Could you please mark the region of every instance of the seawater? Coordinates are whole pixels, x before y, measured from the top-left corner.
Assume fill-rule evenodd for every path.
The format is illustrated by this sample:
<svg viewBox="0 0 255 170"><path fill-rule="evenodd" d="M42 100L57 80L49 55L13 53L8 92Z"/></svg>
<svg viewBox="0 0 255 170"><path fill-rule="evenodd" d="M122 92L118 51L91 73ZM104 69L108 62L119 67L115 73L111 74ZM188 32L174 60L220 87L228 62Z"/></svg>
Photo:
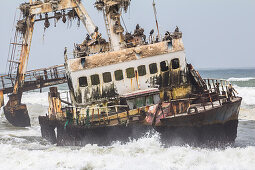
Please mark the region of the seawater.
<svg viewBox="0 0 255 170"><path fill-rule="evenodd" d="M160 141L159 133L148 133L142 138L124 143L117 141L113 142L110 146L87 145L83 147L60 147L53 145L41 138L38 116L47 114L47 98L48 92L46 88L41 94L37 91L25 93L23 97L22 102L27 104L30 115L32 127L28 128L17 128L12 126L7 122L1 108L0 127L0 170L17 169L75 169L117 169L144 169L148 170L161 169L199 169L220 169L253 170L255 166L255 69L231 69L227 70L199 70L203 78L222 78L231 81L235 88L243 99L240 112L238 131L238 135L234 146L222 148L206 148L194 147L186 145L181 146L175 145L166 147ZM61 92L65 92L67 87L60 84L59 88ZM5 102L9 97L5 96ZM65 93L62 93L63 97L65 97Z"/></svg>

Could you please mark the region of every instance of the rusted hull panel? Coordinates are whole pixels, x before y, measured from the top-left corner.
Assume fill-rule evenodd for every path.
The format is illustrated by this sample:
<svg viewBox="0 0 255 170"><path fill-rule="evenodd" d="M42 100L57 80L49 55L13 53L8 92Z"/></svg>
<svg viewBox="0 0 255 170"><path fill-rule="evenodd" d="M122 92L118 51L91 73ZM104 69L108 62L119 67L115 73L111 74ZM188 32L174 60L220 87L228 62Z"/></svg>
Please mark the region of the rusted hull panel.
<svg viewBox="0 0 255 170"><path fill-rule="evenodd" d="M57 145L74 146L83 146L89 144L110 145L114 141L120 141L124 142L130 139L134 138L138 138L143 136L150 130L154 130L149 126L145 126L141 123L133 124L129 124L127 127L125 124L113 126L108 126L91 128L82 126L73 125L69 125L65 127L66 122L62 121L50 120L45 116L40 116L39 121L41 128L42 136L53 143L57 143ZM55 134L55 127L57 130L57 134Z"/></svg>
<svg viewBox="0 0 255 170"><path fill-rule="evenodd" d="M157 131L159 131L161 135L161 139L164 144L167 145L183 145L188 144L194 146L218 147L221 146L230 145L234 143L237 136L237 134L238 120L231 120L224 123L225 124L217 123L219 124L206 125L198 127L191 126L169 127L161 127L157 128Z"/></svg>
<svg viewBox="0 0 255 170"><path fill-rule="evenodd" d="M128 141L129 139L141 137L151 130L155 130L160 133L162 141L167 144L178 144L205 145L233 143L235 140L237 133L238 119L238 115L241 99L235 102L226 104L216 109L206 111L191 119L190 115L180 117L179 119L163 119L161 125L154 127L151 125L146 125L139 121L131 124L127 124L112 126L90 127L74 125L69 125L65 127L65 121L50 120L44 116L39 117L39 121L42 129L42 136L51 141L60 145L77 145L94 144L107 145L114 141ZM215 121L213 120L218 117L222 117L222 121ZM57 137L55 134L54 128L57 128Z"/></svg>
<svg viewBox="0 0 255 170"><path fill-rule="evenodd" d="M179 127L188 126L186 127L198 126L196 127L203 126L217 124L223 124L228 121L233 120L238 120L238 116L240 108L242 98L235 98L235 101L225 103L225 104L215 107L209 110L205 110L195 114L191 114L183 116L178 116L174 117L166 118L160 120L163 126L176 127L181 126Z"/></svg>
<svg viewBox="0 0 255 170"><path fill-rule="evenodd" d="M4 113L6 118L13 126L18 127L27 127L31 126L27 108L25 104L20 104L22 105L17 105L13 107L7 106L4 107Z"/></svg>

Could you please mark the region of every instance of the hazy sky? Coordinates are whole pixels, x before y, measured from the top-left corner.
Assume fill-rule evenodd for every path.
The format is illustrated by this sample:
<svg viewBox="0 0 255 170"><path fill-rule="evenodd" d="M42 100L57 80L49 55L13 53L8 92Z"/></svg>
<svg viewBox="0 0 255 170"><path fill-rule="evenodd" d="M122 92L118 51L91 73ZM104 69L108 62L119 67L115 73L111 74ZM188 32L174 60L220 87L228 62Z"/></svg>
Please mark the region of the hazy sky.
<svg viewBox="0 0 255 170"><path fill-rule="evenodd" d="M255 67L255 0L156 0L160 30L162 34L168 30L172 32L177 24L183 33L183 39L186 51L187 61L191 63L197 68L220 68ZM57 24L56 28L51 21L51 26L46 31L44 36L43 22L36 23L32 43L29 64L29 69L46 67L63 63L63 48L67 46L70 53L74 43L80 43L84 40L86 33L84 26L77 27L76 21L72 23L71 28L60 20ZM14 36L13 25L15 10L19 14L17 7L26 0L1 0L0 13L0 72L5 72L5 68L8 55L8 51L10 39ZM123 15L126 24L129 31L133 31L137 22L148 32L155 27L152 5L152 0L132 0L130 8L127 13ZM93 5L96 0L82 0L85 7L94 21L95 24L99 26L99 30L105 35L104 23L102 13L96 10Z"/></svg>

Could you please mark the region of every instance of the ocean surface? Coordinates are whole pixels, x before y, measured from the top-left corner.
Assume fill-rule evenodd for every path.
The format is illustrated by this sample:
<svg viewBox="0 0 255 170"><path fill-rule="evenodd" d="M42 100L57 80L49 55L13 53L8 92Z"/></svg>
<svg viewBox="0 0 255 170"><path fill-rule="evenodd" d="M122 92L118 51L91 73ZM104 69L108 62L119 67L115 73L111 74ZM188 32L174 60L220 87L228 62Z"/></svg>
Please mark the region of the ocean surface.
<svg viewBox="0 0 255 170"><path fill-rule="evenodd" d="M180 169L205 170L203 169L218 170L255 170L255 69L229 69L227 70L200 70L200 73L203 78L218 78L230 80L235 88L243 99L239 118L238 135L234 146L222 148L204 148L190 146L186 145L182 146L174 146L165 147L160 141L160 136L156 133L149 133L142 138L124 143L117 141L113 142L111 146L107 146L87 145L83 147L60 147L53 145L41 138L38 116L47 114L47 88L41 93L35 91L24 94L22 102L27 104L30 115L32 127L28 128L15 128L8 123L5 118L2 109L0 111L0 170L19 169L40 169L44 170L57 169L80 169L84 170L101 169L109 169L113 170L126 169L152 170L159 169L167 169L171 170ZM62 93L67 89L65 85L60 85L59 88ZM4 100L7 101L7 95Z"/></svg>

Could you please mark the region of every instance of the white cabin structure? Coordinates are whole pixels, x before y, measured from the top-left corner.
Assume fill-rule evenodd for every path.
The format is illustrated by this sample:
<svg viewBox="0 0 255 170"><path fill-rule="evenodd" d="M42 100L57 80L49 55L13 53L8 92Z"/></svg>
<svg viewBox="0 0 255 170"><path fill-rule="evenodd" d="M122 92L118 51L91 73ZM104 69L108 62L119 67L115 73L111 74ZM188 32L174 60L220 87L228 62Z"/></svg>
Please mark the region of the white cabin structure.
<svg viewBox="0 0 255 170"><path fill-rule="evenodd" d="M158 88L160 92L160 97L163 100L167 100L186 96L191 90L188 81L188 75L187 66L184 48L181 38L170 41L164 41L156 43L129 48L117 51L107 52L79 58L70 59L66 61L66 67L69 87L71 91L72 104L75 106L86 106L106 101L108 102L112 100L116 101L122 96L129 94L154 88ZM182 92L178 94L177 90L182 88Z"/></svg>

